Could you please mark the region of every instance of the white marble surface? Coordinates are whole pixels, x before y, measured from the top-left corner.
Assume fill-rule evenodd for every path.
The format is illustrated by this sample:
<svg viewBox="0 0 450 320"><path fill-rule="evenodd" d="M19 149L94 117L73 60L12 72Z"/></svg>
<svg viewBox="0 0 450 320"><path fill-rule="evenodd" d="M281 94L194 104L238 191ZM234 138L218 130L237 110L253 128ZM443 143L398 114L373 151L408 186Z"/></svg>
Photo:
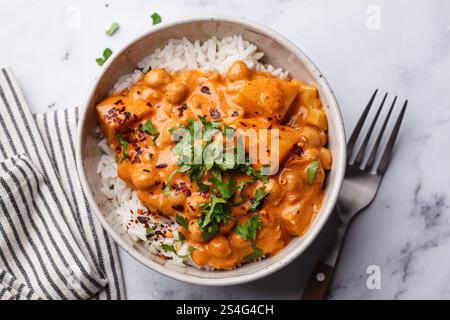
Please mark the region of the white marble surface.
<svg viewBox="0 0 450 320"><path fill-rule="evenodd" d="M167 21L189 15L225 14L248 18L271 27L285 35L305 51L317 64L329 81L340 103L348 133L354 125L364 105L375 88L409 99L410 103L393 160L375 202L354 222L348 235L329 298L388 298L450 298L450 178L449 165L450 151L445 144L450 138L450 90L448 76L450 69L450 3L446 1L366 1L270 0L258 1L166 0L162 1L132 0L128 1L110 0L97 1L65 0L18 0L12 1L0 0L0 65L8 65L13 68L34 112L43 112L50 108L61 108L82 105L88 90L99 71L94 59L107 47L117 50L133 36L151 27L150 15L156 10ZM272 276L246 285L223 288L195 286L172 280L146 269L121 251L128 298L168 299L173 298L187 299L256 298L294 299L299 297L317 252L317 243L298 260ZM381 289L369 290L366 285L368 265L378 265L381 271ZM105 36L104 31L114 20L120 23L121 30L112 38ZM380 29L370 29L372 13L380 9ZM80 14L79 29L76 20L78 10Z"/></svg>

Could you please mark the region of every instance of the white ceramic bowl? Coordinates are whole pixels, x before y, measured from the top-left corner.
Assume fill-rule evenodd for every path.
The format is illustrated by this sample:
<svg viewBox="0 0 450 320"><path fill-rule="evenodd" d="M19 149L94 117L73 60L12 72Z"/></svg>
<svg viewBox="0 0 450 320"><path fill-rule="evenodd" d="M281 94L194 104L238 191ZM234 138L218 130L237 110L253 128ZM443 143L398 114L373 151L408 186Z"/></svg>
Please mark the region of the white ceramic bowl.
<svg viewBox="0 0 450 320"><path fill-rule="evenodd" d="M346 156L344 128L339 108L331 89L323 76L314 64L302 51L281 35L270 29L243 19L224 17L199 17L195 18L186 18L152 27L150 31L133 40L123 49L115 53L105 65L93 87L81 116L79 126L77 149L78 171L85 191L94 213L107 231L120 246L133 257L148 267L165 275L180 280L197 284L221 286L243 283L264 277L285 266L301 255L317 236L327 220L335 204L344 176ZM264 52L263 62L289 71L291 76L315 85L319 88L321 98L328 116L329 128L329 147L333 156L333 164L326 181L324 201L320 212L304 236L293 239L284 249L275 256L251 263L230 271L210 271L200 270L193 267L179 268L168 267L157 257L153 255L141 244L133 242L126 233L110 223L108 217L112 212L102 204L103 200L99 191L100 179L96 172L97 163L101 154L97 145L96 128L97 124L95 105L108 95L109 91L120 76L136 69L137 63L156 49L165 45L169 39L185 37L191 40L205 40L213 36L219 38L239 34L247 40L257 45L259 51Z"/></svg>

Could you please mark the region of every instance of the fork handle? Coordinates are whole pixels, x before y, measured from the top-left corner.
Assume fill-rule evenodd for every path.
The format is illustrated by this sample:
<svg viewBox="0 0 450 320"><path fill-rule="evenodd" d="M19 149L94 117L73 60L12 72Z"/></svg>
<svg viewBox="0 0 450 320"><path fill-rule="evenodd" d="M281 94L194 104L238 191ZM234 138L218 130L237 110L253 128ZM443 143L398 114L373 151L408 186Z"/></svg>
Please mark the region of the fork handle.
<svg viewBox="0 0 450 320"><path fill-rule="evenodd" d="M325 299L328 290L334 273L336 263L342 248L349 222L349 220L341 218L341 209L337 205L334 210L335 217L333 230L335 230L334 236L329 244L322 253L322 257L316 264L306 286L302 296L302 300L321 300Z"/></svg>
<svg viewBox="0 0 450 320"><path fill-rule="evenodd" d="M323 300L327 293L334 271L334 267L322 262L318 262L315 266L305 289L303 293L302 300Z"/></svg>

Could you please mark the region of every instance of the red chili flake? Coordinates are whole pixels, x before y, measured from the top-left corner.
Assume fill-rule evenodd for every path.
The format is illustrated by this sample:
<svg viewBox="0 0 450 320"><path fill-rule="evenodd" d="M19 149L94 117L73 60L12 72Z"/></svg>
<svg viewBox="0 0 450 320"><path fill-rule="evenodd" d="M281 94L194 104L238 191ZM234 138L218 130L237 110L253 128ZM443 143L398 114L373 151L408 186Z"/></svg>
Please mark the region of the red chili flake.
<svg viewBox="0 0 450 320"><path fill-rule="evenodd" d="M151 170L145 169L143 169L143 172L149 173L150 171Z"/></svg>
<svg viewBox="0 0 450 320"><path fill-rule="evenodd" d="M182 212L184 211L184 207L181 205L172 205L171 207L175 210Z"/></svg>
<svg viewBox="0 0 450 320"><path fill-rule="evenodd" d="M126 107L124 106L118 111L122 113L123 112L126 110Z"/></svg>
<svg viewBox="0 0 450 320"><path fill-rule="evenodd" d="M236 117L240 114L236 111L234 111L231 116L234 117Z"/></svg>
<svg viewBox="0 0 450 320"><path fill-rule="evenodd" d="M183 190L183 191L186 196L187 197L188 197L192 194L190 190L188 189L187 189Z"/></svg>
<svg viewBox="0 0 450 320"><path fill-rule="evenodd" d="M245 122L240 122L241 125L245 127L247 127L247 124L243 123Z"/></svg>
<svg viewBox="0 0 450 320"><path fill-rule="evenodd" d="M141 223L143 224L148 223L148 218L144 216L137 216L137 220Z"/></svg>
<svg viewBox="0 0 450 320"><path fill-rule="evenodd" d="M162 168L166 168L168 165L166 163L163 163L156 165L156 168L161 169Z"/></svg>
<svg viewBox="0 0 450 320"><path fill-rule="evenodd" d="M182 109L185 110L187 109L187 106L184 102L181 106Z"/></svg>
<svg viewBox="0 0 450 320"><path fill-rule="evenodd" d="M205 94L210 94L210 89L206 86L202 86L201 88L201 92Z"/></svg>
<svg viewBox="0 0 450 320"><path fill-rule="evenodd" d="M136 155L135 155L131 161L131 163L134 163L132 164L136 163L140 163L141 161L140 157Z"/></svg>
<svg viewBox="0 0 450 320"><path fill-rule="evenodd" d="M302 148L297 145L295 145L291 148L293 149L291 150L295 155L300 156L304 153L303 152Z"/></svg>
<svg viewBox="0 0 450 320"><path fill-rule="evenodd" d="M122 104L122 99L120 99L116 101L113 103L116 105Z"/></svg>
<svg viewBox="0 0 450 320"><path fill-rule="evenodd" d="M146 105L151 108L152 107L151 103L147 102Z"/></svg>
<svg viewBox="0 0 450 320"><path fill-rule="evenodd" d="M213 108L214 109L210 109L210 111L209 111L212 118L215 119L219 119L221 116L217 109Z"/></svg>

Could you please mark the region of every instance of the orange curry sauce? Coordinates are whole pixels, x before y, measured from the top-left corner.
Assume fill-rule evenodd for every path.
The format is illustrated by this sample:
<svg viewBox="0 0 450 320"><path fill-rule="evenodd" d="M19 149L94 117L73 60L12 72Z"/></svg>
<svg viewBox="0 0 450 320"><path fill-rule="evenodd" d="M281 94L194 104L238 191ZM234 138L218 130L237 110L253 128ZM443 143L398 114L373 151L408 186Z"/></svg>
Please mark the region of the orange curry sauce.
<svg viewBox="0 0 450 320"><path fill-rule="evenodd" d="M179 229L193 249L191 257L196 266L220 269L231 269L245 262L259 249L259 256L272 256L285 247L292 237L303 235L320 209L322 201L325 171L330 169L332 161L330 152L327 148L327 120L316 87L294 80L281 80L268 73L251 72L242 61L236 61L224 76L214 72L205 73L198 70L169 73L162 69L151 70L130 89L107 98L96 107L101 128L111 146L117 154L119 177L137 192L142 204L149 209L149 214L160 214L171 217L181 216L189 224ZM171 136L171 129L186 123L188 119L198 119L206 116L206 121L219 121L235 129L256 128L279 128L279 171L264 181L253 178L244 173L235 174L236 182L249 181L242 190L236 192L233 200L241 200L239 205L229 205L231 216L219 224L217 233L206 241L199 221L205 213L205 204L211 201L214 185L210 180L211 174L207 172L200 182L211 187L202 193L198 184L186 173L177 173L172 176L170 192L163 192L170 174L179 168L171 152L176 143ZM253 215L259 215L255 238L243 236L236 228L247 223ZM257 208L250 209L255 200L255 192L263 186L268 193ZM142 130L148 122L152 124L152 130Z"/></svg>

